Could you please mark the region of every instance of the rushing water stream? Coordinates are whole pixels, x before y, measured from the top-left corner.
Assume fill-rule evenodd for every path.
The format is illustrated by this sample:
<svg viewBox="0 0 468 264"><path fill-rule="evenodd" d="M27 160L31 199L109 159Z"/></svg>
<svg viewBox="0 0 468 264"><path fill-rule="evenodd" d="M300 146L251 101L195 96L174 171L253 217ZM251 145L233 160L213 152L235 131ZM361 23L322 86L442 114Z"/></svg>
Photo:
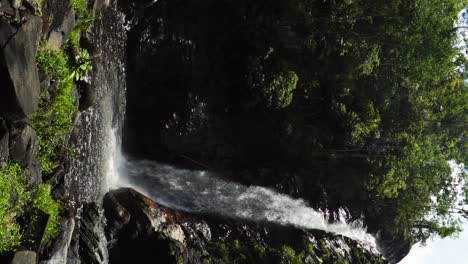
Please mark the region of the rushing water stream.
<svg viewBox="0 0 468 264"><path fill-rule="evenodd" d="M110 153L109 168L106 181L109 188L126 187L132 187L150 197L158 203L170 208L188 212L214 215L260 222L269 222L284 225L292 225L300 228L311 229L317 229L345 236L357 240L375 248L375 238L367 232L360 221L349 223L344 222L328 223L324 212L315 210L307 206L306 202L301 199L294 199L288 196L263 187L255 186L247 186L223 180L213 173L206 171L180 169L153 161L147 160L135 160L131 161L124 158L117 143ZM113 136L113 141L117 142L118 137Z"/></svg>

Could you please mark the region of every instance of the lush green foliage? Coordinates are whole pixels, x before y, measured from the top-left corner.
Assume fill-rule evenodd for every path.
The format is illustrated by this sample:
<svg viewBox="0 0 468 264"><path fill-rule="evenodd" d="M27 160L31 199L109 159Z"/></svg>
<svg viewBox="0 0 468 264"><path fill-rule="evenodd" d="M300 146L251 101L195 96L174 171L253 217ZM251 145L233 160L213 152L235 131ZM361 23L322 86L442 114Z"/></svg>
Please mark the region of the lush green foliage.
<svg viewBox="0 0 468 264"><path fill-rule="evenodd" d="M88 1L84 0L72 0L72 6L77 13L79 14L79 18L75 27L72 31L69 38L69 43L75 47L79 48L79 37L82 32L86 32L90 30L98 16L95 16L90 8L88 8Z"/></svg>
<svg viewBox="0 0 468 264"><path fill-rule="evenodd" d="M61 219L60 215L62 211L63 207L60 203L54 200L51 195L51 185L47 184L41 184L34 195L33 200L33 206L41 210L49 215L49 219L46 228L41 244L42 249L44 249L51 245L52 239L56 237L59 233L59 229L58 229Z"/></svg>
<svg viewBox="0 0 468 264"><path fill-rule="evenodd" d="M24 210L24 208L27 203L27 194L23 169L17 163L9 163L0 173L0 253L9 251L20 245L22 236L21 229L19 225L16 221L17 216L21 214Z"/></svg>
<svg viewBox="0 0 468 264"><path fill-rule="evenodd" d="M30 117L31 123L37 134L39 145L38 159L41 165L42 171L46 173L52 173L61 156L66 151L65 138L73 127L73 117L77 109L74 80L83 80L91 69L89 54L86 50L79 48L79 36L81 32L89 30L95 19L90 9L87 9L87 0L73 0L72 5L80 15L77 25L66 44L58 51L49 50L45 45L41 45L37 54L37 60L38 68L48 73L51 79L51 87L42 93L38 111ZM10 251L20 245L24 228L18 224L17 218L27 216L34 220L34 208L41 210L49 215L49 220L41 244L42 249L46 249L58 234L58 227L61 220L60 215L63 206L51 197L51 186L47 184L41 184L37 188L33 188L26 183L24 169L16 163L8 163L0 173L0 253ZM28 1L40 12L42 1ZM72 56L72 49L78 50L78 55Z"/></svg>
<svg viewBox="0 0 468 264"><path fill-rule="evenodd" d="M283 73L277 74L273 76L271 82L263 89L262 89L264 97L268 107L277 108L285 108L291 104L293 97L293 89L295 91L298 80L298 75L294 72L290 71Z"/></svg>
<svg viewBox="0 0 468 264"><path fill-rule="evenodd" d="M76 99L73 93L75 88L72 77L73 72L74 72L68 57L63 50L55 52L42 46L37 56L38 67L51 74L52 80L58 83L58 88L53 94L47 90L41 95L41 100L39 109L31 118L31 122L37 133L39 144L39 152L38 157L43 171L47 173L51 173L59 158L65 150L64 142L65 136L69 133L73 123L73 116L77 109Z"/></svg>
<svg viewBox="0 0 468 264"><path fill-rule="evenodd" d="M74 78L76 80L83 80L87 77L88 73L92 68L90 60L89 54L86 49L81 49L79 55L75 56L75 60L76 66L73 70L70 78Z"/></svg>
<svg viewBox="0 0 468 264"><path fill-rule="evenodd" d="M77 109L77 102L74 94L75 90L74 80L84 80L88 74L92 69L89 54L85 49L81 49L79 45L79 39L81 32L88 31L94 22L95 18L87 7L87 1L83 0L73 0L72 5L80 15L79 19L76 26L71 33L69 38L63 47L58 51L53 51L49 49L44 44L40 48L37 57L37 62L39 69L46 71L52 78L52 82L58 84L57 90L53 91L45 90L41 96L41 100L39 110L31 118L32 123L38 135L39 147L39 152L38 157L43 171L47 173L51 173L54 167L66 150L65 141L65 136L70 133L73 123L73 117ZM73 50L77 51L78 55L72 56Z"/></svg>
<svg viewBox="0 0 468 264"><path fill-rule="evenodd" d="M320 164L327 159L329 166L319 165L329 190L342 203L349 203L349 189L354 189L354 199L361 199L355 204L367 204L371 211L385 223L381 228L398 231L414 241L424 241L434 234L445 236L456 233L459 228L458 217L466 215L457 202L458 191L466 175L453 178L447 160L468 164L466 136L468 120L468 95L465 71L468 62L457 46L457 30L455 24L458 14L468 3L464 0L448 0L374 1L368 0L338 1L291 0L287 1L274 1L267 7L259 3L247 3L239 9L245 17L246 39L255 34L258 38L250 44L251 56L255 58L249 71L250 96L266 102L275 111L265 110L264 116L273 116L271 127L281 132L273 140L279 143L291 160L305 164ZM293 70L298 77L284 83L276 74L283 69ZM340 194L333 190L339 186L347 191ZM268 80L273 80L270 85L257 85ZM332 165L342 166L335 169Z"/></svg>
<svg viewBox="0 0 468 264"><path fill-rule="evenodd" d="M54 201L51 196L51 186L46 184L41 184L37 190L33 190L26 182L26 178L24 173L24 169L19 165L15 163L8 163L4 169L0 173L0 253L8 252L21 245L23 231L26 227L20 225L17 221L18 218L29 214L29 218L34 218L33 212L35 208L43 211L49 215L49 220L41 243L41 247L45 248L50 245L51 240L58 235L58 228L60 220L61 206L58 202Z"/></svg>

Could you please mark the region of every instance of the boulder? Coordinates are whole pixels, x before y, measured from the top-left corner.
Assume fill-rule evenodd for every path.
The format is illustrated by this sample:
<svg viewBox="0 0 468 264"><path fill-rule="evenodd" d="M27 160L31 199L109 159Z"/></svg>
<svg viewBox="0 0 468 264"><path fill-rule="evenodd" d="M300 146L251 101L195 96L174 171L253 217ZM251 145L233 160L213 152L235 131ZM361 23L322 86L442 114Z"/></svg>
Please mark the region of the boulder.
<svg viewBox="0 0 468 264"><path fill-rule="evenodd" d="M42 22L40 17L27 15L24 19L27 21L18 28L9 24L7 20L1 19L0 24L0 80L2 80L2 89L0 89L0 115L12 120L17 120L31 115L36 111L38 103L40 90L40 85L37 66L36 65L36 55Z"/></svg>
<svg viewBox="0 0 468 264"><path fill-rule="evenodd" d="M10 264L33 264L37 263L37 253L33 251L27 250L22 250L15 253L13 258Z"/></svg>
<svg viewBox="0 0 468 264"><path fill-rule="evenodd" d="M53 50L59 50L60 48L65 42L68 38L76 23L75 18L75 12L73 8L69 8L68 11L63 18L63 20L59 23L51 30L47 39L48 47Z"/></svg>
<svg viewBox="0 0 468 264"><path fill-rule="evenodd" d="M105 195L103 202L104 210L107 222L106 235L111 242L109 246L109 257L110 263L128 263L131 261L138 263L148 263L148 260L157 258L160 263L177 263L177 259L174 252L184 252L185 235L180 225L174 222L177 217L175 213L168 209L158 205L145 196L132 189L125 188L110 192ZM158 252L156 256L154 252Z"/></svg>
<svg viewBox="0 0 468 264"><path fill-rule="evenodd" d="M26 121L22 120L14 123L10 127L10 139L9 137L10 145L10 156L12 160L16 162L25 167L30 166L33 162L35 158L37 152L38 146L36 134L34 130Z"/></svg>

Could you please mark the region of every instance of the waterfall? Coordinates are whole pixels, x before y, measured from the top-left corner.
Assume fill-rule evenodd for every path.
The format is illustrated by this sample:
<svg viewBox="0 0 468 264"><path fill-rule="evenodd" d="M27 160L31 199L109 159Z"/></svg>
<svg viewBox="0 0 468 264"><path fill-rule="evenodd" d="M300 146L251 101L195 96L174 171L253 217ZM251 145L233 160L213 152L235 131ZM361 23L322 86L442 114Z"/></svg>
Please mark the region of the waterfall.
<svg viewBox="0 0 468 264"><path fill-rule="evenodd" d="M325 213L309 207L303 199L295 199L267 188L256 186L246 186L236 183L226 181L221 179L214 173L207 171L181 169L149 160L140 160L130 161L123 157L117 146L111 154L113 158L109 164L116 167L111 170L106 181L110 188L127 187L132 187L151 198L158 203L170 208L193 213L216 215L231 218L242 219L259 222L268 222L283 225L290 225L306 229L317 229L345 236L363 243L371 248L375 249L376 242L374 237L367 232L360 220L352 223L341 222L335 223L328 223Z"/></svg>

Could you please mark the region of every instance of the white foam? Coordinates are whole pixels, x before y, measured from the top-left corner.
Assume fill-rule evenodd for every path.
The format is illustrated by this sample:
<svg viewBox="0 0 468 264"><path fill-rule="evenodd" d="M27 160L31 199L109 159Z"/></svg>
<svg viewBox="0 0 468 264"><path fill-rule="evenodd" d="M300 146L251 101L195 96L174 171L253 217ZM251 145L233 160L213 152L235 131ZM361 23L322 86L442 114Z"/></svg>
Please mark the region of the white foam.
<svg viewBox="0 0 468 264"><path fill-rule="evenodd" d="M252 221L276 223L282 225L290 225L307 229L317 229L345 236L361 242L369 247L375 249L376 239L366 231L361 222L346 223L341 216L341 221L330 224L326 219L326 213L315 210L307 205L303 199L294 199L288 196L263 187L255 186L250 187L219 179L216 175L207 171L195 171L180 169L148 160L128 161L121 157L119 162L120 166L116 175L121 175L120 184L134 187L157 202L171 208L192 212L207 214L217 214L225 217L246 219ZM345 211L343 210L338 214L345 215Z"/></svg>

